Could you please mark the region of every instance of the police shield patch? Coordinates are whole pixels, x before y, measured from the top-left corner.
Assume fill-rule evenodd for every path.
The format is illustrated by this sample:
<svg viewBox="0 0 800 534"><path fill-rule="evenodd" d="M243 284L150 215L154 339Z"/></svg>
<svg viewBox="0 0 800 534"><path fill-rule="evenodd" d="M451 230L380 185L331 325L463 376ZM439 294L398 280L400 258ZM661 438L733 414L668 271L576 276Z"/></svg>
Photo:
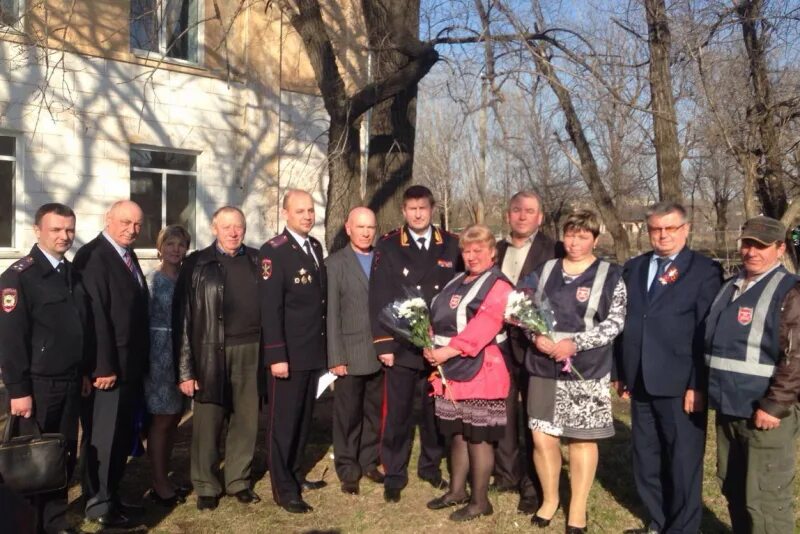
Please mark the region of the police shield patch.
<svg viewBox="0 0 800 534"><path fill-rule="evenodd" d="M17 290L12 288L6 288L2 290L2 308L4 312L9 313L14 310L18 302L17 297Z"/></svg>
<svg viewBox="0 0 800 534"><path fill-rule="evenodd" d="M752 320L753 316L753 308L747 307L739 307L737 320L740 324L745 326L750 324Z"/></svg>
<svg viewBox="0 0 800 534"><path fill-rule="evenodd" d="M453 295L450 300L449 303L450 308L453 309L457 308L463 296L459 295Z"/></svg>
<svg viewBox="0 0 800 534"><path fill-rule="evenodd" d="M585 302L589 299L590 295L591 287L578 287L576 291L576 297L577 301L582 303Z"/></svg>
<svg viewBox="0 0 800 534"><path fill-rule="evenodd" d="M271 259L263 258L261 263L262 273L262 279L267 280L271 277L272 271L272 263Z"/></svg>

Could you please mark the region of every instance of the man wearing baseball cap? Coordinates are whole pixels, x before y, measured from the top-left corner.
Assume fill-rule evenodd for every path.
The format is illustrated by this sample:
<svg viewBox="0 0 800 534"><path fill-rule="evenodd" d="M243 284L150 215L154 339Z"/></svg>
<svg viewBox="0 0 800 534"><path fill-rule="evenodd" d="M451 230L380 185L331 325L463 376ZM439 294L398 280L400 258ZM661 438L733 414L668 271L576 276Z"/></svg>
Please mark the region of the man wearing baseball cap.
<svg viewBox="0 0 800 534"><path fill-rule="evenodd" d="M712 306L707 319L705 338L706 362L709 369L708 395L710 406L716 410L718 477L727 501L734 533L768 533L781 534L794 531L793 484L795 469L795 439L800 433L800 293L799 279L784 268L780 260L786 250L785 240L786 228L777 220L759 215L746 221L741 230L740 253L743 265L743 271L723 285Z"/></svg>

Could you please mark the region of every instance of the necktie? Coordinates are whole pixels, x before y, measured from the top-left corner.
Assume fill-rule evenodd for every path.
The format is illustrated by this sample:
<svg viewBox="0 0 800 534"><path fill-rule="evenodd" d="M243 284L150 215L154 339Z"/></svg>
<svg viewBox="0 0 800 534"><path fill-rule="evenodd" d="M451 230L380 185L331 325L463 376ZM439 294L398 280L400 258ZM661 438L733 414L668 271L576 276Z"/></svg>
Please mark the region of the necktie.
<svg viewBox="0 0 800 534"><path fill-rule="evenodd" d="M305 251L312 260L317 268L318 268L318 264L314 255L311 248L309 239L304 242L304 247Z"/></svg>
<svg viewBox="0 0 800 534"><path fill-rule="evenodd" d="M123 259L127 267L131 272L137 284L141 286L141 283L137 272L132 260L132 256L129 250L126 250L123 255Z"/></svg>
<svg viewBox="0 0 800 534"><path fill-rule="evenodd" d="M416 241L418 242L420 250L426 250L426 245L425 247L426 239L425 237L418 237Z"/></svg>
<svg viewBox="0 0 800 534"><path fill-rule="evenodd" d="M657 266L656 273L649 287L648 296L651 297L655 294L658 289L664 285L658 280L664 273L666 269L670 262L670 258L656 258Z"/></svg>
<svg viewBox="0 0 800 534"><path fill-rule="evenodd" d="M67 285L68 285L67 271L63 262L62 262L60 263L59 263L55 270L62 278L66 286Z"/></svg>

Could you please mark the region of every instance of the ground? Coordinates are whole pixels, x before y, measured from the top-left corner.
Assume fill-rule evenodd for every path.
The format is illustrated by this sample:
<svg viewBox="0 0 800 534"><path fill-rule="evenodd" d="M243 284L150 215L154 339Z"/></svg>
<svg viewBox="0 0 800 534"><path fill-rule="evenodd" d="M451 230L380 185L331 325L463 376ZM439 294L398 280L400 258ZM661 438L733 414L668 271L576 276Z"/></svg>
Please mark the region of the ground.
<svg viewBox="0 0 800 534"><path fill-rule="evenodd" d="M382 497L382 487L364 479L359 496L341 494L330 454L330 413L332 405L329 393L318 403L311 446L307 452L311 467L310 479L324 478L328 483L327 488L305 494L305 499L316 509L312 514L294 515L285 512L272 503L269 476L260 474L254 489L263 499L257 505L242 505L232 498L223 498L218 509L212 512L197 512L194 495L169 514L150 504L139 532L174 533L224 533L239 534L264 533L416 533L423 531L451 531L468 534L483 533L531 532L530 517L516 513L517 497L511 494L490 494L495 514L464 524L455 525L446 518L450 511L433 512L427 509L425 503L440 493L414 476L417 450L412 455L411 480L399 504L385 504ZM642 526L642 509L637 497L631 473L630 428L629 406L624 401L615 401L616 436L600 442L600 462L596 481L590 496L589 527L592 533L622 533L625 529ZM710 425L705 461L703 534L730 533L728 514L715 477L715 436ZM149 466L145 458L134 458L130 463L126 477L124 496L137 503L149 485ZM188 476L191 418L187 416L180 428L180 436L174 455L174 476L181 481L187 481ZM72 487L70 494L72 502L71 513L77 521L80 516L79 487ZM256 459L256 471L265 464L265 443L262 429ZM549 528L543 532L564 532L564 515L561 509ZM568 483L565 470L562 479L562 503L566 503ZM84 522L82 528L96 533L99 526ZM800 518L796 484L795 493L796 509Z"/></svg>

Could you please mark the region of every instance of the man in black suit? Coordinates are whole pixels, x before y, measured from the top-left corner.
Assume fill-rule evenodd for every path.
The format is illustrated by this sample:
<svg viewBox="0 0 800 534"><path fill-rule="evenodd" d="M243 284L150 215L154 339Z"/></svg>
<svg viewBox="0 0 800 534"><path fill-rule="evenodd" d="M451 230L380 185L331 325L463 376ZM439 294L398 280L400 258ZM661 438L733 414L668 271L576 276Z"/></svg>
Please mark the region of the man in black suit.
<svg viewBox="0 0 800 534"><path fill-rule="evenodd" d="M722 282L722 270L720 264L686 247L689 229L685 208L676 203L660 202L647 210L647 226L653 251L629 260L626 264L623 276L627 287L628 303L624 332L618 340L616 356L617 389L621 396L632 395L632 428L633 468L637 490L650 517L648 525L637 533L695 533L699 531L702 512L701 492L706 425L704 398L706 379L703 344L705 318Z"/></svg>
<svg viewBox="0 0 800 534"><path fill-rule="evenodd" d="M142 510L121 504L118 494L133 436L133 420L135 404L141 395L142 377L147 370L149 345L148 288L132 246L141 231L143 212L135 202L124 200L114 203L106 214L104 231L77 252L73 265L80 271L89 297L92 316L89 339L94 357L89 367L93 388L82 414L83 437L82 442L82 483L86 517L107 527L129 526L131 522L128 516Z"/></svg>
<svg viewBox="0 0 800 534"><path fill-rule="evenodd" d="M307 441L320 371L327 368L325 324L326 274L321 243L308 235L315 223L314 202L310 194L300 190L288 190L284 196L282 214L286 221L285 231L261 246L259 257L261 279L259 283L263 352L270 376L267 385L269 417L270 421L268 438L270 479L275 502L290 513L305 513L314 510L302 498L302 491L322 488L325 481L307 481L301 469L304 450Z"/></svg>
<svg viewBox="0 0 800 534"><path fill-rule="evenodd" d="M529 343L518 329L510 329L510 342L512 357L510 373L511 377L509 393L506 403L507 417L506 433L495 449L494 487L499 491L519 491L518 512L528 514L534 514L539 506L537 497L539 484L532 461L533 447L530 431L523 432L525 448L521 449L519 443L519 414L525 416L528 376L524 363L525 353ZM516 284L546 261L563 255L563 245L539 231L544 215L540 198L535 192L521 191L513 195L509 201L506 219L510 229L510 236L497 244L497 263L505 275ZM520 406L520 393L523 398Z"/></svg>
<svg viewBox="0 0 800 534"><path fill-rule="evenodd" d="M0 276L0 294L3 300L0 315L0 366L10 401L10 414L25 418L20 426L20 433L33 434L37 423L41 432L64 434L67 447L67 474L71 476L76 458L81 394L89 395L90 383L84 375L86 346L84 338L87 316L87 298L78 274L64 255L71 247L75 233L75 213L63 204L50 203L42 206L36 211L34 227L37 241L28 255L16 262ZM67 489L33 496L30 501L37 507L38 531L50 533L76 531L67 524Z"/></svg>
<svg viewBox="0 0 800 534"><path fill-rule="evenodd" d="M427 379L432 369L423 358L420 349L393 337L377 320L380 311L392 302L409 298L414 294L424 297L427 303L451 280L460 267L461 258L457 237L430 224L435 203L431 191L424 186L414 185L405 190L403 201L404 226L383 236L376 246L369 286L370 313L375 347L379 359L386 368L385 402L381 457L385 472L384 499L388 502L399 502L401 491L408 483L407 469L412 446L413 430L412 412L415 396L422 395L422 418L419 423L420 429L421 450L417 468L419 477L438 489L445 489L448 484L442 477L440 465L443 452L442 439L436 429L433 398L429 396Z"/></svg>

